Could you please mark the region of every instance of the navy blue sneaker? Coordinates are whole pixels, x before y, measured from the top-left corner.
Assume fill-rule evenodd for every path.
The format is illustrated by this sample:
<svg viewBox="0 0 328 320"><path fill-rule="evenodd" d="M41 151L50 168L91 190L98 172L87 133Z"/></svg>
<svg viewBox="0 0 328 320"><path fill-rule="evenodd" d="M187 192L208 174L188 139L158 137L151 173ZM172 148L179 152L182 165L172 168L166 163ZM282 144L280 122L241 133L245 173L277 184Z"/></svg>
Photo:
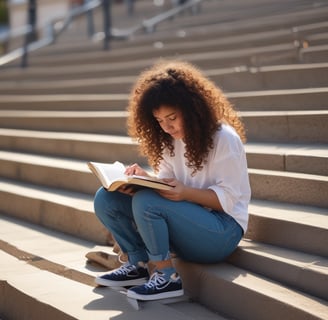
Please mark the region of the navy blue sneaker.
<svg viewBox="0 0 328 320"><path fill-rule="evenodd" d="M124 286L135 286L143 284L149 279L149 274L147 268L142 267L133 265L127 262L117 269L116 269L109 273L95 278L95 283L102 286L109 286L113 287Z"/></svg>
<svg viewBox="0 0 328 320"><path fill-rule="evenodd" d="M168 282L163 275L164 274L159 272L155 272L151 277L148 282L142 285L131 288L127 291L127 297L140 300L153 300L169 298L181 296L185 293L182 287L182 283L180 278L177 273L172 274Z"/></svg>

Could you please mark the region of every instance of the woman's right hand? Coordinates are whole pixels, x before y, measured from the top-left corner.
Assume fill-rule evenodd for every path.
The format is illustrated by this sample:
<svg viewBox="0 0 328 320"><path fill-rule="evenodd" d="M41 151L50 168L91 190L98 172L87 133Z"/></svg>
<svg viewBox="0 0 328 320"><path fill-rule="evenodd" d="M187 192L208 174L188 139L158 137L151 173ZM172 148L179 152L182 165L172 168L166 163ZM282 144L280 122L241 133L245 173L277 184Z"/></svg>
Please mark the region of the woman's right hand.
<svg viewBox="0 0 328 320"><path fill-rule="evenodd" d="M149 174L142 168L136 163L127 167L125 171L125 174L130 176L134 175L143 176L149 176Z"/></svg>

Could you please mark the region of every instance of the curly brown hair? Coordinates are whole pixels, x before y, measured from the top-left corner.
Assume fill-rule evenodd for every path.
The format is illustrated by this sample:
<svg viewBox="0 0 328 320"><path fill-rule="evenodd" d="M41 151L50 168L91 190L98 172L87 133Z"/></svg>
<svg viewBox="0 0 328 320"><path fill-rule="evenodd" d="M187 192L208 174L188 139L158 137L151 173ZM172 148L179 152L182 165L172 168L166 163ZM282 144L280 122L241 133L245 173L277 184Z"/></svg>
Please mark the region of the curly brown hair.
<svg viewBox="0 0 328 320"><path fill-rule="evenodd" d="M186 145L186 165L193 169L193 173L201 169L213 144L213 136L216 130L220 129L223 122L233 126L243 142L246 141L244 126L236 111L218 87L206 77L194 66L186 62L178 61L162 61L156 63L149 69L141 73L132 90L128 107L128 134L138 142L141 154L147 157L149 163L156 172L163 157L163 152L167 147L172 157L174 153L173 138L162 129L153 115L153 111L164 105L174 107L181 111L183 119L184 135L183 139Z"/></svg>

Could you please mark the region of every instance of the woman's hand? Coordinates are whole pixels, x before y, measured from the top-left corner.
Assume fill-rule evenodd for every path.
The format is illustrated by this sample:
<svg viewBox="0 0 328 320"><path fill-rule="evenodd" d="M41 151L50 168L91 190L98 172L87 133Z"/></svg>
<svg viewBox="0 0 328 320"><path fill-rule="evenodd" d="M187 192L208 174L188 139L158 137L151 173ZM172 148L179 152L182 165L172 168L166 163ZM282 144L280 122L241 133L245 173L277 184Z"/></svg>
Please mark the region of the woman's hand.
<svg viewBox="0 0 328 320"><path fill-rule="evenodd" d="M123 185L119 188L118 189L119 192L132 196L137 192L135 191L138 191L139 187L134 185L128 184L124 184L126 185Z"/></svg>
<svg viewBox="0 0 328 320"><path fill-rule="evenodd" d="M136 163L126 167L124 174L125 174L129 176L135 175L142 176L149 176L147 172L143 169ZM129 184L126 184L122 186L117 190L125 194L132 196L136 193L135 192L139 190L140 188L137 186Z"/></svg>
<svg viewBox="0 0 328 320"><path fill-rule="evenodd" d="M143 176L149 176L149 174L142 168L136 163L131 165L127 167L126 166L125 174L130 176L134 175Z"/></svg>
<svg viewBox="0 0 328 320"><path fill-rule="evenodd" d="M184 195L187 187L181 182L177 180L172 178L173 179L163 179L163 181L167 183L173 187L173 189L169 190L159 190L158 193L165 198L171 200L176 201L180 201L185 200L185 199Z"/></svg>
<svg viewBox="0 0 328 320"><path fill-rule="evenodd" d="M162 179L174 188L170 190L159 190L158 193L163 197L170 200L175 201L189 201L198 204L207 208L211 208L217 210L222 211L223 209L219 200L216 194L213 190L209 189L202 189L189 187L185 185L181 182L175 179Z"/></svg>

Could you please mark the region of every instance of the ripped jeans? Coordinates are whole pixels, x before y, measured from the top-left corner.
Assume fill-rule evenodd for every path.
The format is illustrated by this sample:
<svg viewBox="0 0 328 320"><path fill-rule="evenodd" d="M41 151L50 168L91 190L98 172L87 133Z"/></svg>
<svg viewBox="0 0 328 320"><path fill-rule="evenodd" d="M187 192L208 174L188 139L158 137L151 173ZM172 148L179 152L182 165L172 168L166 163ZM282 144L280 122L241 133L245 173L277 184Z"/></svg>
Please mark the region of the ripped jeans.
<svg viewBox="0 0 328 320"><path fill-rule="evenodd" d="M221 261L235 250L243 235L243 231L239 224L228 214L218 211L210 211L199 205L186 201L172 201L164 198L151 189L144 189L137 192L134 196L127 195L117 191L109 192L100 187L95 196L94 205L96 215L106 228L112 233L122 250L128 254L130 264L136 264L140 261L147 262L148 260L159 261L168 259L171 252L184 260L199 263L213 263Z"/></svg>

